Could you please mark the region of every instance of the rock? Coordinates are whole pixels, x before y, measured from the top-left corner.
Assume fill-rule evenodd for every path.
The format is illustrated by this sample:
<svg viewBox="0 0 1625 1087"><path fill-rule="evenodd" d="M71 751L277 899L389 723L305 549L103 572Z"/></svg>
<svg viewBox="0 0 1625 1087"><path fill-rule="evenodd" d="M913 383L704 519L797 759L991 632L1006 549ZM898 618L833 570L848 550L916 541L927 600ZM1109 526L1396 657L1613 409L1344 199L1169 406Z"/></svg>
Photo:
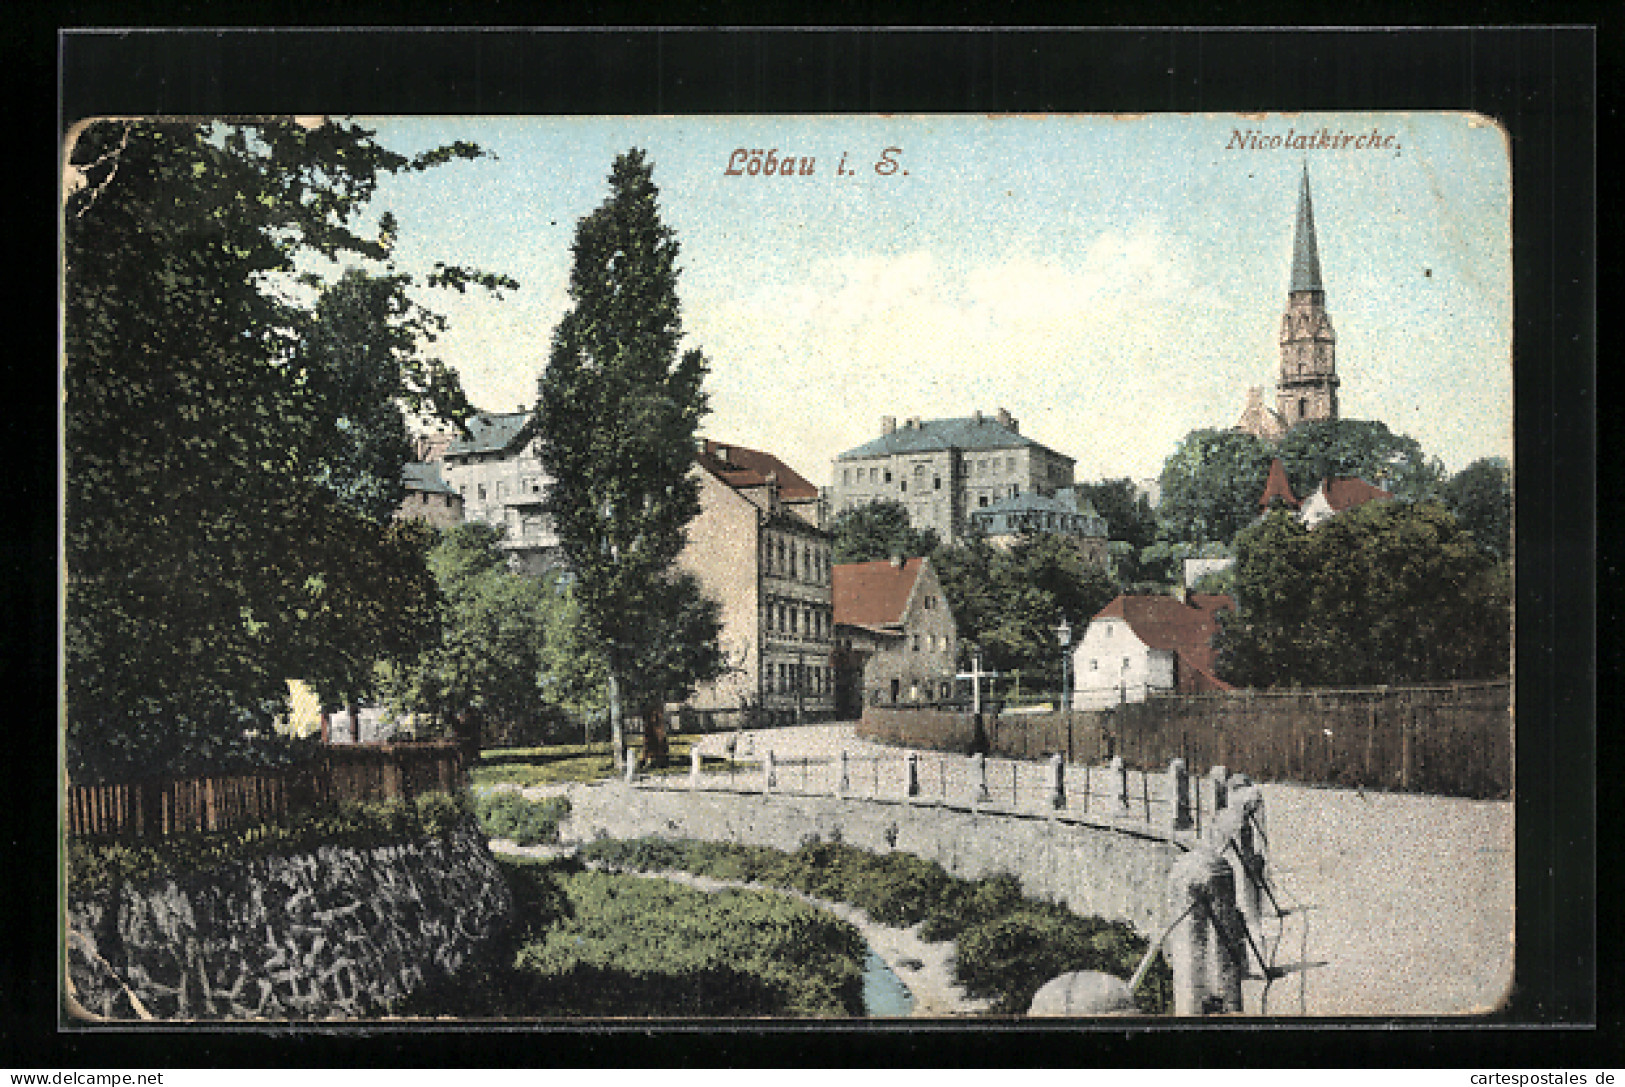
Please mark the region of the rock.
<svg viewBox="0 0 1625 1087"><path fill-rule="evenodd" d="M1027 1015L1034 1017L1079 1017L1135 1014L1136 1010L1132 993L1126 981L1113 975L1092 971L1080 971L1061 975L1046 983L1035 995Z"/></svg>

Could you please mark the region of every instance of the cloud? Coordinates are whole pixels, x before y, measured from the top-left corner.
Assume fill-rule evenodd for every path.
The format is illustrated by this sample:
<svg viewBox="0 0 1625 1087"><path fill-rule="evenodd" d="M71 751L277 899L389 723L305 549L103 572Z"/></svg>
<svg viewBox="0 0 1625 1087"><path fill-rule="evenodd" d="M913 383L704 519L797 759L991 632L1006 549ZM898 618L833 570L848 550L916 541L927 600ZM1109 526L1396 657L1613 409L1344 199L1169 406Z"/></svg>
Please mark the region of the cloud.
<svg viewBox="0 0 1625 1087"><path fill-rule="evenodd" d="M939 417L1005 406L1030 423L1023 431L1080 460L1079 471L1153 472L1185 427L1186 416L1167 410L1167 380L1216 350L1205 324L1218 320L1219 302L1192 273L1175 242L1144 228L1096 235L1071 264L1014 254L953 262L929 250L832 258L812 264L800 280L698 301L688 312L687 331L713 361L711 430L738 442L771 447L815 479L824 479L832 456L873 436L880 415ZM1211 403L1197 398L1196 411L1211 410Z"/></svg>

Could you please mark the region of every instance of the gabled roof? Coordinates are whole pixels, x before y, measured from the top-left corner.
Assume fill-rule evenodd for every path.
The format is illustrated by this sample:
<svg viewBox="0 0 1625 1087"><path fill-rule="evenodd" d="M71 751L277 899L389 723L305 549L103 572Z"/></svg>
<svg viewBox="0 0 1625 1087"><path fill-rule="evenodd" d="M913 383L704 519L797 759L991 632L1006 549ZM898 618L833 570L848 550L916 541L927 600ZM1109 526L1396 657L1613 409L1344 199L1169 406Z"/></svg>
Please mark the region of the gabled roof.
<svg viewBox="0 0 1625 1087"><path fill-rule="evenodd" d="M919 421L916 425L904 425L867 443L839 454L837 461L903 453L921 453L955 449L974 451L1042 446L1037 442L1000 423L997 417L984 416Z"/></svg>
<svg viewBox="0 0 1625 1087"><path fill-rule="evenodd" d="M1322 482L1320 490L1330 508L1335 512L1341 512L1375 500L1385 500L1394 498L1392 493L1354 477L1335 477Z"/></svg>
<svg viewBox="0 0 1625 1087"><path fill-rule="evenodd" d="M734 488L765 487L769 473L776 477L780 498L787 501L817 500L819 493L817 488L774 455L764 452L726 443L704 439L695 459L705 468Z"/></svg>
<svg viewBox="0 0 1625 1087"><path fill-rule="evenodd" d="M1279 457L1272 460L1265 489L1259 500L1260 507L1267 510L1272 499L1279 498L1290 508L1298 509L1302 503L1293 494L1286 476L1283 463Z"/></svg>
<svg viewBox="0 0 1625 1087"><path fill-rule="evenodd" d="M527 411L510 413L476 413L466 421L471 438L456 437L446 449L445 456L453 456L501 452L507 450L523 436L533 413Z"/></svg>
<svg viewBox="0 0 1625 1087"><path fill-rule="evenodd" d="M408 462L402 469L403 482L409 491L454 495L459 493L442 479L438 463Z"/></svg>
<svg viewBox="0 0 1625 1087"><path fill-rule="evenodd" d="M834 621L838 624L871 628L896 626L902 623L906 606L926 561L922 558L910 558L899 564L885 560L831 566Z"/></svg>
<svg viewBox="0 0 1625 1087"><path fill-rule="evenodd" d="M1234 609L1233 597L1220 594L1189 594L1185 601L1162 595L1119 595L1096 614L1095 619L1115 618L1126 621L1137 637L1151 648L1176 652L1184 666L1211 673L1217 663L1212 641L1218 630L1217 613Z"/></svg>

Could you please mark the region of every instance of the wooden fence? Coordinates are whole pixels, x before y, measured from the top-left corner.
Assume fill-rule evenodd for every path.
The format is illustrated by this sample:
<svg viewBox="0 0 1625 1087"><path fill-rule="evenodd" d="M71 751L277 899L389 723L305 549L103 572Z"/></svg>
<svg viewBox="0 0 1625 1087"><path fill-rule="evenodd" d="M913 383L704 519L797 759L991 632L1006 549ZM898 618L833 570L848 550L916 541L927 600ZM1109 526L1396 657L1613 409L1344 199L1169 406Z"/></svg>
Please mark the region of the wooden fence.
<svg viewBox="0 0 1625 1087"><path fill-rule="evenodd" d="M346 802L410 798L424 793L453 791L461 782L464 752L455 741L329 746L314 760L286 768L256 772L117 784L69 785L66 791L66 827L74 837L157 837L180 833L219 831L266 822L282 822L300 811L333 807Z"/></svg>
<svg viewBox="0 0 1625 1087"><path fill-rule="evenodd" d="M1154 698L1105 710L1066 713L981 715L929 709L868 708L859 727L859 735L882 743L1031 760L1060 752L1069 762L1099 764L1118 754L1133 769L1159 769L1178 756L1190 766L1224 765L1263 781L1282 781L1487 798L1511 795L1513 771L1513 724L1510 683L1504 681L1419 687L1253 691Z"/></svg>

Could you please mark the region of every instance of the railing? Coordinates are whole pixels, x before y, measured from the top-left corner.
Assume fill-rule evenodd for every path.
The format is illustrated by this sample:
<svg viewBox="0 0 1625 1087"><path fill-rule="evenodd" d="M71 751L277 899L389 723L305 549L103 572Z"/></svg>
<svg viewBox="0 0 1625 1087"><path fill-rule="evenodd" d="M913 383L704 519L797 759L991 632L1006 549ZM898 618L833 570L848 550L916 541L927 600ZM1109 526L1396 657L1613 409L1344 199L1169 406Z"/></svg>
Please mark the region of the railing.
<svg viewBox="0 0 1625 1087"><path fill-rule="evenodd" d="M454 790L461 783L463 752L454 741L330 746L313 760L285 768L242 773L112 784L69 785L66 791L65 823L70 836L149 838L181 833L221 831L264 822L282 822L301 810L332 807L345 802L386 800Z"/></svg>
<svg viewBox="0 0 1625 1087"><path fill-rule="evenodd" d="M1115 1000L1137 988L1160 950L1174 972L1175 1015L1241 1013L1243 981L1263 982L1255 1000L1258 1011L1266 1010L1271 985L1289 975L1321 964L1307 961L1307 924L1303 928L1303 957L1288 966L1279 962L1288 916L1301 916L1307 907L1284 905L1268 874L1268 842L1262 793L1250 779L1218 765L1197 776L1178 758L1161 771L1130 770L1118 756L1105 765L1069 765L1057 754L1039 763L914 752L854 753L842 750L833 757L778 758L767 735L749 737L749 746L734 752L724 771L706 773L704 753L693 749L687 790L832 797L893 803L963 805L993 813L1071 817L1164 835L1187 851L1168 873L1163 924L1126 989L1120 979L1111 983ZM1132 1010L1132 1001L1120 1002L1100 1012ZM639 780L635 763L628 768L628 781ZM667 778L655 788L683 788Z"/></svg>

